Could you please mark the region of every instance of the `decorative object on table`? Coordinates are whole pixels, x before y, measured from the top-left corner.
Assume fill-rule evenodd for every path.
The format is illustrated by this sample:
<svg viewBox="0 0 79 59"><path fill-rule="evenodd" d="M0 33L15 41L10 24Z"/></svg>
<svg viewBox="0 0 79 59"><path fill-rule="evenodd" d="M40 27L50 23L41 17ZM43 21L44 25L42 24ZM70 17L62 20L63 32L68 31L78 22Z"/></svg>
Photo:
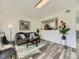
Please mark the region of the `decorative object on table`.
<svg viewBox="0 0 79 59"><path fill-rule="evenodd" d="M48 19L41 22L42 27L40 27L44 30L57 30L58 28L58 17L53 17L55 18Z"/></svg>
<svg viewBox="0 0 79 59"><path fill-rule="evenodd" d="M39 33L41 31L38 29L37 28L36 33Z"/></svg>
<svg viewBox="0 0 79 59"><path fill-rule="evenodd" d="M36 35L34 36L38 37L38 41L40 44L40 30L38 28L36 31Z"/></svg>
<svg viewBox="0 0 79 59"><path fill-rule="evenodd" d="M30 22L28 21L20 20L19 23L20 30L30 30Z"/></svg>
<svg viewBox="0 0 79 59"><path fill-rule="evenodd" d="M66 44L67 46L66 37L66 36L68 33L70 29L71 28L68 28L65 22L61 21L61 25L59 27L59 31L62 35L62 39L65 40L65 48L67 48Z"/></svg>
<svg viewBox="0 0 79 59"><path fill-rule="evenodd" d="M45 30L52 30L52 29L49 24L45 24L44 29Z"/></svg>

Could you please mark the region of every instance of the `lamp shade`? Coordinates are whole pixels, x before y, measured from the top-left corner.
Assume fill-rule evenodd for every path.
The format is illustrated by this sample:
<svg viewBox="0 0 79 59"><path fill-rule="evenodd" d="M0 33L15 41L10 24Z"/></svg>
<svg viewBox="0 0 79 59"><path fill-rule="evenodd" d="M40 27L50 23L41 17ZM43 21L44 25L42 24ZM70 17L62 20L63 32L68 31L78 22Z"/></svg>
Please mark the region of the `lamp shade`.
<svg viewBox="0 0 79 59"><path fill-rule="evenodd" d="M9 24L8 27L11 28L14 26L11 24Z"/></svg>

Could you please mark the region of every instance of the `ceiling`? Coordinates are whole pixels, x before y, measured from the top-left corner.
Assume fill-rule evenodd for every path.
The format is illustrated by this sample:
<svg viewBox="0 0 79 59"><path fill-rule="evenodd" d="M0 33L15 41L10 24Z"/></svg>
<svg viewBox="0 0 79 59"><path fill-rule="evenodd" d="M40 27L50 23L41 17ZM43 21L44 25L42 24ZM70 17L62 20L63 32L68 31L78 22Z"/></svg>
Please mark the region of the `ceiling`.
<svg viewBox="0 0 79 59"><path fill-rule="evenodd" d="M49 0L51 1L47 3L49 4L47 4L43 7L39 9L38 9L34 7L38 2L40 0L0 0L0 10L1 14L5 15L3 14L15 16L16 15L23 16L27 17L31 19L41 19L49 16L58 12L69 9L69 8L74 7L78 4L77 2L79 1L75 0Z"/></svg>

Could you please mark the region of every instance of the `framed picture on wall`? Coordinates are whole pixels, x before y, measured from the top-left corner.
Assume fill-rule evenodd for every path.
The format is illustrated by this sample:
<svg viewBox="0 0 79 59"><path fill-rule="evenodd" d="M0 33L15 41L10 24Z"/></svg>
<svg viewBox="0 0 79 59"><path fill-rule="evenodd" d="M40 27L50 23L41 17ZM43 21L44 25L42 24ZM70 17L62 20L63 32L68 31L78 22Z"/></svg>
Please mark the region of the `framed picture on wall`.
<svg viewBox="0 0 79 59"><path fill-rule="evenodd" d="M19 23L19 29L22 30L30 30L30 21L28 21L20 20Z"/></svg>

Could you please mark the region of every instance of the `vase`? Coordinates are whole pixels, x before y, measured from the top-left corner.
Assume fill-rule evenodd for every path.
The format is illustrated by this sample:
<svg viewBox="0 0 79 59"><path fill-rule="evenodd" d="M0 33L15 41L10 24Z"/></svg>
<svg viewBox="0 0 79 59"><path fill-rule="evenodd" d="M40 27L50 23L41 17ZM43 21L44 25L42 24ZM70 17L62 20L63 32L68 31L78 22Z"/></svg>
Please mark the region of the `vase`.
<svg viewBox="0 0 79 59"><path fill-rule="evenodd" d="M62 37L63 40L66 40L66 36L64 34Z"/></svg>
<svg viewBox="0 0 79 59"><path fill-rule="evenodd" d="M65 42L64 48L67 49L68 48L67 45L66 36L64 35L63 34L62 38Z"/></svg>

